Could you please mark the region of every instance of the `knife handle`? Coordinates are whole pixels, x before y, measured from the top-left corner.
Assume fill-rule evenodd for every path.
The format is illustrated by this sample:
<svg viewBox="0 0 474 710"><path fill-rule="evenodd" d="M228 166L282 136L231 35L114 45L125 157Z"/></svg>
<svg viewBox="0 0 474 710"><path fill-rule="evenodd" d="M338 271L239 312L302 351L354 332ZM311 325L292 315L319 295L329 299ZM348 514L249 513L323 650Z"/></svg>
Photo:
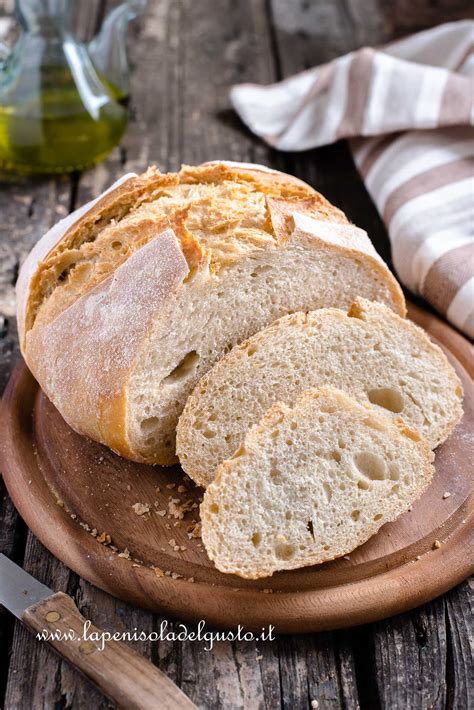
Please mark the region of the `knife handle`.
<svg viewBox="0 0 474 710"><path fill-rule="evenodd" d="M21 619L32 631L55 633L56 637L49 637L48 642L57 652L85 675L110 698L120 706L138 710L154 710L158 707L168 710L189 710L196 707L178 687L160 670L121 641L106 640L104 649L100 650L101 642L83 638L85 618L81 614L71 597L63 593L59 592L25 609ZM92 624L87 632L87 636L103 632ZM68 634L67 640L58 638L61 633Z"/></svg>

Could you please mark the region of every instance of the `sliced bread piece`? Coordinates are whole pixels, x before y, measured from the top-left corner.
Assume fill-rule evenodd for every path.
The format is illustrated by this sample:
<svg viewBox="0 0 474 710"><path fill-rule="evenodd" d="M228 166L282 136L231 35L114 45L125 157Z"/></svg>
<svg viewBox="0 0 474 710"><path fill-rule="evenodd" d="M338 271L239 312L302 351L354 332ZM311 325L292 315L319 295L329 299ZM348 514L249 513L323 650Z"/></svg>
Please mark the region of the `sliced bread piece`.
<svg viewBox="0 0 474 710"><path fill-rule="evenodd" d="M233 458L219 465L215 480L206 490L201 508L202 538L208 554L220 571L254 579L271 575L276 571L318 564L346 554L369 539L385 523L393 520L409 508L430 483L434 470L431 464L434 457L427 443L400 420L393 420L368 405L362 405L338 390L329 387L305 391L292 408L280 403L271 407L260 422L249 431L243 444Z"/></svg>
<svg viewBox="0 0 474 710"><path fill-rule="evenodd" d="M322 309L307 313L297 313L283 317L228 353L198 384L189 398L178 425L177 450L183 468L200 485L207 486L212 480L218 465L233 454L243 440L246 433L275 401L282 401L291 405L303 390L326 385L338 387L361 402L371 403L392 416L401 416L409 427L419 431L433 448L445 440L462 415L462 385L443 353L418 326L399 317L384 305L359 298L347 312L337 309Z"/></svg>

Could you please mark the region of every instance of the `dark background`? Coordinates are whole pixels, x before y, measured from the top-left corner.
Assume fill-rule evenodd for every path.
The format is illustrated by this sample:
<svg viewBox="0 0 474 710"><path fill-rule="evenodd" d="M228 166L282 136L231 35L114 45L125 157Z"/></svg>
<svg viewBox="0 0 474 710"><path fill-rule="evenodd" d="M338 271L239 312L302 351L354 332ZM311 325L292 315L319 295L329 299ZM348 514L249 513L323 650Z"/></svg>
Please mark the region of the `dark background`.
<svg viewBox="0 0 474 710"><path fill-rule="evenodd" d="M39 237L62 216L100 192L125 171L141 171L154 162L161 170L176 170L182 162L195 163L217 158L260 162L295 174L313 185L344 211L353 222L367 230L383 258L391 259L386 231L358 176L345 143L297 154L279 154L264 146L244 128L230 108L227 89L234 83L245 81L268 83L367 44L378 44L441 22L472 16L472 2L458 0L149 0L147 13L133 24L129 36L133 68L129 131L123 141L106 162L86 174L0 185L0 391L4 386L18 354L14 309L14 286L21 261ZM209 654L200 643L134 644L135 648L162 668L202 708L288 709L307 708L316 699L320 708L467 709L472 698L472 592L468 581L448 594L410 613L352 630L278 638L274 643L221 643ZM103 708L109 705L99 692L4 612L0 610L0 704L7 708ZM158 629L161 617L130 607L88 584L50 555L33 536L16 513L0 479L0 549L49 586L73 595L81 611L105 629ZM113 3L103 0L80 0L75 6L78 36L90 39ZM13 1L0 0L0 29L12 39L18 31L1 17L13 13Z"/></svg>

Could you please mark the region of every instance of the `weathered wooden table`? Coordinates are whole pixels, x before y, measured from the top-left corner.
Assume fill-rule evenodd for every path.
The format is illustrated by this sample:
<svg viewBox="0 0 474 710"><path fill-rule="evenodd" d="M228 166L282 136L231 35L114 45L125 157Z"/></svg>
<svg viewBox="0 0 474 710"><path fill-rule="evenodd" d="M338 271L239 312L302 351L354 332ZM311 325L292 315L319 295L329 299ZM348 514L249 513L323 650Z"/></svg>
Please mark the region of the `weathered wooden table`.
<svg viewBox="0 0 474 710"><path fill-rule="evenodd" d="M229 106L228 87L238 81L270 82L368 43L375 44L429 25L468 16L471 3L461 0L256 0L149 0L147 13L135 23L131 35L131 53L134 65L129 130L121 146L102 164L85 174L0 187L0 389L4 386L18 355L14 308L14 286L20 263L34 243L56 220L98 193L124 171L141 171L153 162L163 170L176 170L182 162L196 163L215 158L260 162L291 172L315 186L369 233L384 259L391 258L386 232L356 172L345 143L298 154L279 154L266 148L243 128ZM448 594L412 612L381 622L346 631L278 638L274 643L218 643L213 652L205 652L204 644L188 642L137 643L135 648L162 668L202 708L291 708L318 708L467 709L473 701L471 595L469 582L465 582ZM7 708L107 708L108 701L64 662L37 641L7 613L0 610L0 701ZM3 488L0 504L0 549L52 588L72 594L84 614L106 629L158 629L161 618L122 603L88 584L50 555L25 527ZM94 32L110 3L90 0L79 4L79 25L84 37ZM0 0L0 15L12 12L13 0Z"/></svg>

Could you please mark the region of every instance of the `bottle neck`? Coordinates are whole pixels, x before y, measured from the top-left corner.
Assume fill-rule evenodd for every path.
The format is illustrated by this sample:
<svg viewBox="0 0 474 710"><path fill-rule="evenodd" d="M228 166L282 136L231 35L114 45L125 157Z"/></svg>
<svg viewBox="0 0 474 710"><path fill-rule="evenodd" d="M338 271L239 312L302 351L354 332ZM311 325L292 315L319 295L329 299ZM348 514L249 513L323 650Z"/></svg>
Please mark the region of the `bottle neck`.
<svg viewBox="0 0 474 710"><path fill-rule="evenodd" d="M73 3L68 0L15 0L16 13L24 31L34 34L42 35L45 39L59 37L69 33L71 20L71 11Z"/></svg>

